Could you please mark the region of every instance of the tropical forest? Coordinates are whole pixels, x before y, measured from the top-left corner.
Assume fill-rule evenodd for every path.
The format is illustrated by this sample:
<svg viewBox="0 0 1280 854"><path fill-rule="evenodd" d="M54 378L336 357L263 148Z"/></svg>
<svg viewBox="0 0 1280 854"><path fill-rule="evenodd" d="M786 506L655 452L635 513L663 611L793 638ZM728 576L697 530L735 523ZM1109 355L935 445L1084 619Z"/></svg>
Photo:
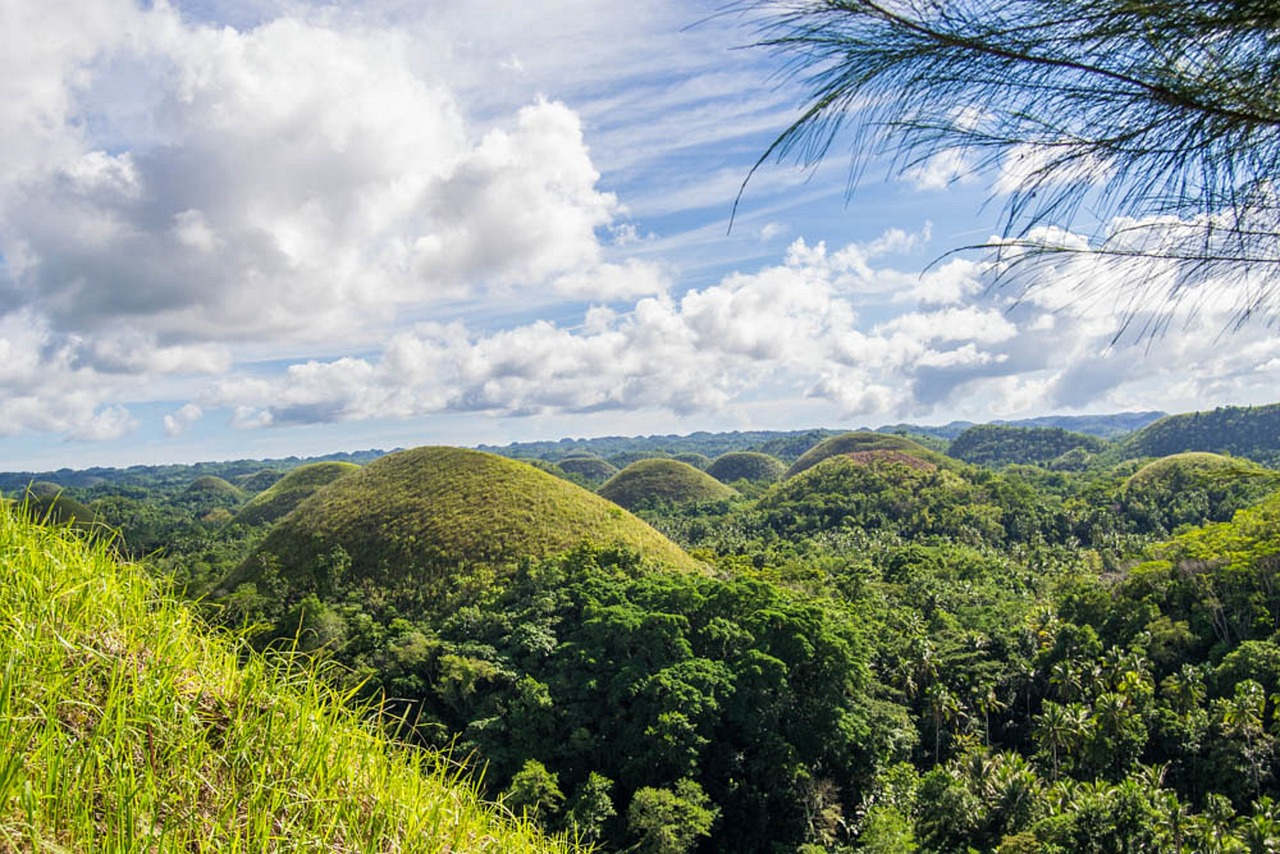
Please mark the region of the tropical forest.
<svg viewBox="0 0 1280 854"><path fill-rule="evenodd" d="M1280 850L1280 470L1280 405L1044 422L622 437L469 448L431 446L298 458L3 474L0 549L8 583L0 587L0 850L301 850L381 851L844 852L1266 852Z"/></svg>

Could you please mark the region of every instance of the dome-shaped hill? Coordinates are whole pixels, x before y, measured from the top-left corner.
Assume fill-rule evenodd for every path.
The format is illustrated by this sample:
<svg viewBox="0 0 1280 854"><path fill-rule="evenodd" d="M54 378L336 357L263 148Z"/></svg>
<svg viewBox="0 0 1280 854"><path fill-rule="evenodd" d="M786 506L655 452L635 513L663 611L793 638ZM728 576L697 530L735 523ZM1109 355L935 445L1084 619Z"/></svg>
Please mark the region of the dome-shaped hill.
<svg viewBox="0 0 1280 854"><path fill-rule="evenodd" d="M1164 457L1146 464L1127 479L1124 486L1124 490L1145 489L1180 481L1182 485L1193 480L1233 472L1260 472L1266 470L1254 462L1210 452L1185 452Z"/></svg>
<svg viewBox="0 0 1280 854"><path fill-rule="evenodd" d="M563 472L580 476L588 483L599 484L604 482L617 473L618 468L602 458L592 455L576 455L563 458L556 463Z"/></svg>
<svg viewBox="0 0 1280 854"><path fill-rule="evenodd" d="M219 496L236 499L242 499L245 492L223 478L211 475L205 475L196 479L184 490L184 494L191 497L202 496Z"/></svg>
<svg viewBox="0 0 1280 854"><path fill-rule="evenodd" d="M785 478L791 478L833 456L889 451L904 456L909 456L938 466L947 467L950 462L946 457L910 439L898 435L870 432L851 432L826 439L799 457L786 472ZM875 457L863 457L864 461Z"/></svg>
<svg viewBox="0 0 1280 854"><path fill-rule="evenodd" d="M649 459L631 463L597 490L600 495L621 506L630 509L659 504L679 504L700 501L722 500L737 495L736 491L707 474L685 463L672 459Z"/></svg>
<svg viewBox="0 0 1280 854"><path fill-rule="evenodd" d="M780 479L787 467L778 459L767 454L751 451L737 451L726 453L714 460L706 470L707 474L728 485L740 480L744 480L754 483L773 483Z"/></svg>
<svg viewBox="0 0 1280 854"><path fill-rule="evenodd" d="M304 580L339 547L351 559L348 572L373 585L428 587L462 567L504 567L526 558L540 558L564 552L587 539L602 544L621 543L668 567L696 570L700 566L679 547L640 520L586 490L522 462L487 453L448 447L425 447L389 454L335 481L306 500L272 528L264 542L225 582L229 586L256 577L263 567L276 563L282 576Z"/></svg>
<svg viewBox="0 0 1280 854"><path fill-rule="evenodd" d="M786 537L844 528L891 531L908 538L931 535L951 535L964 530L967 536L994 543L1003 541L1007 534L1003 523L1011 508L1001 506L995 496L960 472L943 468L902 451L881 450L839 453L773 486L757 503L765 525Z"/></svg>
<svg viewBox="0 0 1280 854"><path fill-rule="evenodd" d="M284 477L285 472L273 469L261 469L261 470L236 478L235 485L248 494L258 494L268 489Z"/></svg>
<svg viewBox="0 0 1280 854"><path fill-rule="evenodd" d="M272 523L282 518L317 491L343 476L359 469L358 465L349 462L327 461L302 466L293 470L248 502L232 520L231 525L249 527Z"/></svg>
<svg viewBox="0 0 1280 854"><path fill-rule="evenodd" d="M1168 456L1151 462L1134 472L1124 483L1120 491L1121 506L1124 513L1142 529L1159 533L1170 532L1179 525L1226 521L1238 510L1256 503L1275 489L1273 479L1254 477L1267 469L1251 461L1208 452L1186 452Z"/></svg>
<svg viewBox="0 0 1280 854"><path fill-rule="evenodd" d="M651 451L634 450L617 453L607 458L608 462L620 470L636 462L654 459L673 459L673 455L664 451Z"/></svg>
<svg viewBox="0 0 1280 854"><path fill-rule="evenodd" d="M81 527L91 525L97 520L97 513L78 500L65 493L59 484L45 481L35 481L28 486L23 496L23 503L27 516L33 520L55 524L73 524Z"/></svg>
<svg viewBox="0 0 1280 854"><path fill-rule="evenodd" d="M683 452L674 455L674 459L688 464L700 470L705 471L712 461L708 456L697 452Z"/></svg>

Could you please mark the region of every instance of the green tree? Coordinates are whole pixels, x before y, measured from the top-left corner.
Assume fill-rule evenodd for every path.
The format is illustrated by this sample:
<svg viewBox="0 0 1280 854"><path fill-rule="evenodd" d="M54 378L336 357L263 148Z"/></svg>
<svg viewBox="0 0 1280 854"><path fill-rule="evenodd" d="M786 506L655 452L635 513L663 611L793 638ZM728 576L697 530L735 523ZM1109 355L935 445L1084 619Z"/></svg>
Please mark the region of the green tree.
<svg viewBox="0 0 1280 854"><path fill-rule="evenodd" d="M627 813L627 826L639 839L635 850L644 854L684 854L692 849L700 837L709 836L718 813L698 784L687 778L677 781L672 789L645 787L636 792Z"/></svg>
<svg viewBox="0 0 1280 854"><path fill-rule="evenodd" d="M557 776L549 771L540 761L529 759L514 777L504 793L503 802L508 808L538 820L546 821L558 814L564 798L559 786Z"/></svg>
<svg viewBox="0 0 1280 854"><path fill-rule="evenodd" d="M1267 0L1209 0L1196 4L1155 0L1008 0L998 3L987 0L813 0L785 3L746 0L745 5L766 15L758 44L781 55L808 91L806 108L759 159L796 155L810 163L823 157L842 130L851 127L854 181L873 156L892 151L897 167L907 170L941 154L968 158L974 168L1002 163L1018 176L1010 200L1001 257L1019 264L1060 260L1060 253L1078 251L1067 239L1039 236L1032 230L1042 224L1065 225L1086 199L1092 213L1132 217L1095 240L1086 251L1146 271L1154 258L1174 265L1180 286L1195 285L1212 274L1247 269L1259 275L1238 306L1239 321L1275 299L1264 282L1280 265L1280 207L1272 183L1280 164L1280 7ZM1148 272L1130 281L1137 298L1167 299Z"/></svg>

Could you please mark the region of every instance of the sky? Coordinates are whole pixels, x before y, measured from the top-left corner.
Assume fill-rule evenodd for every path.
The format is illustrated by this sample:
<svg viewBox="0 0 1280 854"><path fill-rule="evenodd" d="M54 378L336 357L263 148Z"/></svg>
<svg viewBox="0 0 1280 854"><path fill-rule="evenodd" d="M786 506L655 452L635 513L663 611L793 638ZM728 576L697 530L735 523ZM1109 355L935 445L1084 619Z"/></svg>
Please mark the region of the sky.
<svg viewBox="0 0 1280 854"><path fill-rule="evenodd" d="M713 0L544 0L381 0L317 3L264 0L0 0L0 470L23 470L286 456L434 444L471 445L574 437L939 423L1155 409L1174 412L1277 401L1280 340L1265 322L1230 331L1230 289L1171 308L1165 335L1121 334L1132 292L1081 257L1039 272L1040 281L1001 286L985 256L956 250L1000 233L1003 195L1017 182L1016 162L976 170L948 151L906 172L874 158L852 193L842 139L819 165L766 161L737 194L767 145L798 115L804 94L776 56L755 47L758 22Z"/></svg>

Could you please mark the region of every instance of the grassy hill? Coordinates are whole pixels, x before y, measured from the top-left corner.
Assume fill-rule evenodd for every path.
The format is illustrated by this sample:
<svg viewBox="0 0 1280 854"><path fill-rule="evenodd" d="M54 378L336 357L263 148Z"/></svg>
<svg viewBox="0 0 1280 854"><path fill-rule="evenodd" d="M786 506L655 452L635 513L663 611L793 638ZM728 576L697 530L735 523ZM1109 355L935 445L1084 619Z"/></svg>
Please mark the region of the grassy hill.
<svg viewBox="0 0 1280 854"><path fill-rule="evenodd" d="M652 561L677 569L694 570L700 566L677 546L643 522L597 495L530 465L491 454L457 448L426 447L389 454L344 477L310 497L274 527L259 548L233 573L227 585L256 580L267 569L295 583L296 590L306 591L313 583L321 596L328 581L317 577L338 549L348 580L380 589L394 589L413 594L417 602L429 603L432 590L463 568L486 567L499 570L526 558L538 559L565 551L586 540L631 547Z"/></svg>
<svg viewBox="0 0 1280 854"><path fill-rule="evenodd" d="M0 563L6 570L0 589L0 661L0 851L354 851L455 852L484 850L522 852L569 850L478 799L474 786L438 754L393 748L317 676L249 655L230 638L209 636L186 609L171 600L139 568L113 563L104 550L76 540L65 530L33 525L0 506Z"/></svg>
<svg viewBox="0 0 1280 854"><path fill-rule="evenodd" d="M910 439L894 435L869 432L853 432L830 437L807 451L796 460L786 472L785 477L791 478L832 457L866 452L889 451L898 452L938 466L946 466L950 462L947 457Z"/></svg>
<svg viewBox="0 0 1280 854"><path fill-rule="evenodd" d="M618 472L618 468L600 457L589 455L574 455L559 460L555 463L564 472L580 476L588 483L599 485Z"/></svg>
<svg viewBox="0 0 1280 854"><path fill-rule="evenodd" d="M315 463L294 469L248 502L235 516L231 524L246 527L268 524L282 518L316 492L344 475L359 470L359 466L353 463L332 461Z"/></svg>
<svg viewBox="0 0 1280 854"><path fill-rule="evenodd" d="M598 494L625 508L632 509L659 504L678 504L700 501L712 501L730 498L737 494L734 490L707 474L686 463L672 459L650 459L633 462L600 487Z"/></svg>
<svg viewBox="0 0 1280 854"><path fill-rule="evenodd" d="M716 458L706 470L708 474L725 484L731 484L740 480L746 480L755 483L771 483L780 479L786 470L786 466L776 458L760 452L730 452Z"/></svg>

